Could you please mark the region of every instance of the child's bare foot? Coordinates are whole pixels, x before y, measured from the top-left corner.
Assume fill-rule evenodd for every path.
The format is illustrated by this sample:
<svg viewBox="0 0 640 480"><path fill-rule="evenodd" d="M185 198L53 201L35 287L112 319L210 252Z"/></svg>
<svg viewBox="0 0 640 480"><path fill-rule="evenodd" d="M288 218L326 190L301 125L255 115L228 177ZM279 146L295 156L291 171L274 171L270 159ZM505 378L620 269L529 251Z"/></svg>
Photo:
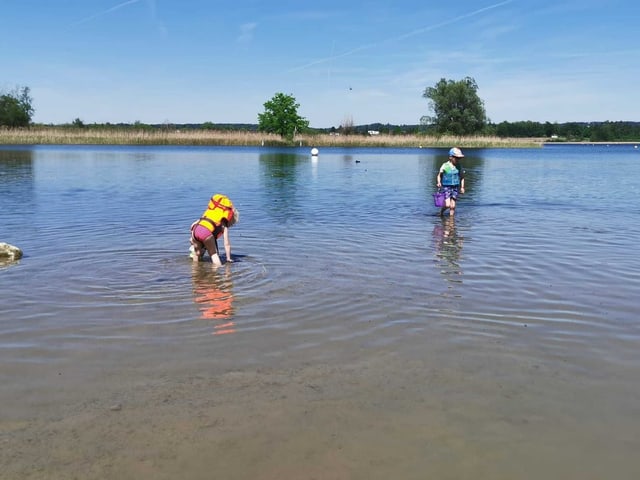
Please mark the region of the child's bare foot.
<svg viewBox="0 0 640 480"><path fill-rule="evenodd" d="M222 265L222 263L218 254L214 254L212 255L211 256L211 260L214 267L215 268L221 267Z"/></svg>

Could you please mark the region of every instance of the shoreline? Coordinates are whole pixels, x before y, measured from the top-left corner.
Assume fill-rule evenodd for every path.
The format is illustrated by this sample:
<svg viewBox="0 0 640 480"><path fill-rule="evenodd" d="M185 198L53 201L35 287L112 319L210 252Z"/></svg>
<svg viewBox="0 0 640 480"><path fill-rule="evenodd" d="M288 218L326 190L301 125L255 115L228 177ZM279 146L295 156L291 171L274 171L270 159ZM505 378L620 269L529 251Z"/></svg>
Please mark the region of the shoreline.
<svg viewBox="0 0 640 480"><path fill-rule="evenodd" d="M640 140L638 141L611 141L607 142L595 141L564 141L560 142L556 141L548 141L542 142L546 145L558 144L565 145L600 145L598 146L607 145L640 145Z"/></svg>

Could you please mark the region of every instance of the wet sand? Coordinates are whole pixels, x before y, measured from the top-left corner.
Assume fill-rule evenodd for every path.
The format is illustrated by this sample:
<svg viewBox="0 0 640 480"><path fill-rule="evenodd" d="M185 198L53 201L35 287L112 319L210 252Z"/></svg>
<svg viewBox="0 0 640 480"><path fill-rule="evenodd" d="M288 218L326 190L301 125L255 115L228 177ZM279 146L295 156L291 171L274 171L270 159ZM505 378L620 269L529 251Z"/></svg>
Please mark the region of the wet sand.
<svg viewBox="0 0 640 480"><path fill-rule="evenodd" d="M50 405L41 416L1 421L1 478L42 479L211 479L262 479L505 478L536 479L543 478L636 479L640 463L636 458L639 406L633 395L625 397L625 384L564 371L553 364L533 364L511 357L466 355L446 358L449 363L439 365L437 355L401 355L380 352L374 357L344 365L309 365L292 368L257 368L215 373L204 370L176 372L127 382L127 386L110 385L99 398L90 396L64 406ZM624 413L636 415L626 423Z"/></svg>

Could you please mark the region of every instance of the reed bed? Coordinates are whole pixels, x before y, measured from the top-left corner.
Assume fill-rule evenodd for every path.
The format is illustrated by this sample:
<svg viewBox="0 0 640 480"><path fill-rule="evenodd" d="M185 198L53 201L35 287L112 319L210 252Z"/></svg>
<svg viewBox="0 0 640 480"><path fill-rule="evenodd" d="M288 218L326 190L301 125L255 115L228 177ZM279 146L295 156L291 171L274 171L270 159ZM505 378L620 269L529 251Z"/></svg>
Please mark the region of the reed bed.
<svg viewBox="0 0 640 480"><path fill-rule="evenodd" d="M464 148L496 148L500 147L507 148L522 147L520 148L540 147L544 143L543 139L502 138L495 136L460 136L444 135L440 136L426 135L395 135L383 134L367 136L357 135L339 136L324 134L326 135L313 135L305 137L304 145L317 146L358 147L424 148L433 147L447 147L456 146Z"/></svg>
<svg viewBox="0 0 640 480"><path fill-rule="evenodd" d="M70 145L74 144L97 145L171 145L214 146L272 146L345 147L393 147L397 148L446 147L455 146L471 148L508 147L537 147L542 145L543 139L502 138L493 136L441 136L380 134L376 135L333 135L322 133L297 135L293 141L288 141L275 134L247 131L185 130L168 129L150 130L146 129L84 128L37 127L26 129L0 129L0 144L11 145Z"/></svg>

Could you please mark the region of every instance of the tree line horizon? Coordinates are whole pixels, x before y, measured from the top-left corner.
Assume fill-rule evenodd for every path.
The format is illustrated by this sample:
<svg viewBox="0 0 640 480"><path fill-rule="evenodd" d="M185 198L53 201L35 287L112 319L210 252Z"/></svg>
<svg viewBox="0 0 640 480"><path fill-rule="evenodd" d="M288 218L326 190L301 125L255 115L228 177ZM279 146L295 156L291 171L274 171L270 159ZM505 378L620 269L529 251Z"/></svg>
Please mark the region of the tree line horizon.
<svg viewBox="0 0 640 480"><path fill-rule="evenodd" d="M595 142L620 141L640 141L640 122L627 121L577 122L552 123L548 122L521 121L511 122L504 121L498 124L489 124L485 130L477 135L495 136L502 138L545 138L558 141L591 141ZM140 122L128 123L101 123L85 124L76 120L72 123L60 124L33 124L32 127L50 127L70 129L91 129L186 130L203 130L225 132L235 131L260 132L258 123L215 123L211 122L195 123L144 123ZM369 136L371 131L392 135L416 135L433 136L438 134L435 130L420 124L394 124L377 122L343 127L311 127L304 133L317 134L332 134Z"/></svg>
<svg viewBox="0 0 640 480"><path fill-rule="evenodd" d="M553 122L522 121L494 123L487 117L483 102L478 95L478 86L473 78L466 77L457 81L443 78L432 87L427 87L421 96L428 101L428 108L434 114L421 117L418 124L395 124L378 122L355 125L351 117L346 115L341 125L321 128L309 126L309 121L298 114L299 105L293 95L278 92L264 104L264 111L258 114L258 123L174 123L167 121L160 124L146 124L139 121L132 123L100 123L86 124L79 117L69 123L59 124L32 123L34 109L29 87L18 87L8 92L0 92L0 128L34 128L49 127L71 129L144 129L148 130L167 129L264 132L277 134L285 139L292 140L296 134L318 134L369 135L375 133L394 135L414 135L435 136L444 135L467 136L493 136L503 138L546 138L552 141L588 141L595 142L640 141L640 121L613 121Z"/></svg>

